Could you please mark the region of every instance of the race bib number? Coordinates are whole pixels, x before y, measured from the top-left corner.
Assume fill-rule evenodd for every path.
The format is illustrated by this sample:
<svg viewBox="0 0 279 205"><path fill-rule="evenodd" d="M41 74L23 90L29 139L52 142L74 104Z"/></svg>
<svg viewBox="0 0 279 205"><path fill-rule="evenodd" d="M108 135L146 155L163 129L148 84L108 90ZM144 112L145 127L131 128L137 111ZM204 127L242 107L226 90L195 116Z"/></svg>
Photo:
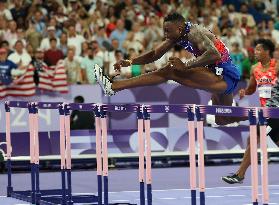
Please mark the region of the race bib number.
<svg viewBox="0 0 279 205"><path fill-rule="evenodd" d="M261 98L271 98L271 94L272 86L270 85L263 85L259 87L258 86L259 96Z"/></svg>
<svg viewBox="0 0 279 205"><path fill-rule="evenodd" d="M223 71L223 68L217 67L215 67L215 72L217 76L218 76L222 75Z"/></svg>

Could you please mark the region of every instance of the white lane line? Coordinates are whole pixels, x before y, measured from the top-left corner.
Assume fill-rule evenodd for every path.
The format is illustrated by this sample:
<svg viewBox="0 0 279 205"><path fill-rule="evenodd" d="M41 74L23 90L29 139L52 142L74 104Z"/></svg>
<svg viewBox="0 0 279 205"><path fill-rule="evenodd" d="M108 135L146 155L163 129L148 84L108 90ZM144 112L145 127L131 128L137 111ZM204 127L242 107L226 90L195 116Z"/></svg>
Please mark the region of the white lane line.
<svg viewBox="0 0 279 205"><path fill-rule="evenodd" d="M164 200L176 200L178 198L159 198L157 199Z"/></svg>
<svg viewBox="0 0 279 205"><path fill-rule="evenodd" d="M117 202L124 203L129 202L129 200L112 200L113 202Z"/></svg>
<svg viewBox="0 0 279 205"><path fill-rule="evenodd" d="M245 195L226 195L229 197L245 197Z"/></svg>
<svg viewBox="0 0 279 205"><path fill-rule="evenodd" d="M234 189L247 188L251 188L251 186L235 186L233 187L214 187L206 188L206 190L219 189ZM166 189L164 190L151 190L154 192L162 192L177 191L190 191L190 189ZM111 192L108 193L119 193L123 192L126 193L124 192L131 193L139 193L139 191L135 190L133 191L127 191ZM269 185L269 187L279 187L279 185ZM197 191L198 193L198 190Z"/></svg>
<svg viewBox="0 0 279 205"><path fill-rule="evenodd" d="M206 196L206 198L222 198L226 196L224 196Z"/></svg>

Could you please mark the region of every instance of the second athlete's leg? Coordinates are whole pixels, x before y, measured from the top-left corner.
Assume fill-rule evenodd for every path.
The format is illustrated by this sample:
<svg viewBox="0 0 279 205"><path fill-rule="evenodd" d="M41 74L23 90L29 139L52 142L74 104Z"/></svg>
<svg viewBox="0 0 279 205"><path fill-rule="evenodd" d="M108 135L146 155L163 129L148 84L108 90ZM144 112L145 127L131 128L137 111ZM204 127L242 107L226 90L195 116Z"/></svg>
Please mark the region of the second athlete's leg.
<svg viewBox="0 0 279 205"><path fill-rule="evenodd" d="M202 89L214 93L223 93L226 89L227 86L225 81L221 77L217 76L208 69L200 67L187 70L183 71L178 71L167 66L163 68L146 74L145 74L132 78L125 80L114 81L112 84L112 88L115 92L125 89L144 86L154 85L162 83L168 80L173 80L183 85L197 89Z"/></svg>

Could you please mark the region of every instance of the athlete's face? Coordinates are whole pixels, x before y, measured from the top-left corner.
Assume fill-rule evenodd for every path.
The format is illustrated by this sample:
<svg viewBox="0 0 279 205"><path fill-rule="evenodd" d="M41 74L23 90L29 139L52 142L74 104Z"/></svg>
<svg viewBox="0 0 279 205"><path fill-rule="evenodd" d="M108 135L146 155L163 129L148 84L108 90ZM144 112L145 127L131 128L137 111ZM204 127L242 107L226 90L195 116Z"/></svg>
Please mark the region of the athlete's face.
<svg viewBox="0 0 279 205"><path fill-rule="evenodd" d="M180 38L182 34L183 28L179 23L169 22L164 22L164 27L163 25L164 32L164 36L165 38L170 40L174 40L174 41Z"/></svg>
<svg viewBox="0 0 279 205"><path fill-rule="evenodd" d="M255 48L255 57L257 61L260 61L265 58L269 56L269 51L264 49L262 45L261 44L257 44Z"/></svg>

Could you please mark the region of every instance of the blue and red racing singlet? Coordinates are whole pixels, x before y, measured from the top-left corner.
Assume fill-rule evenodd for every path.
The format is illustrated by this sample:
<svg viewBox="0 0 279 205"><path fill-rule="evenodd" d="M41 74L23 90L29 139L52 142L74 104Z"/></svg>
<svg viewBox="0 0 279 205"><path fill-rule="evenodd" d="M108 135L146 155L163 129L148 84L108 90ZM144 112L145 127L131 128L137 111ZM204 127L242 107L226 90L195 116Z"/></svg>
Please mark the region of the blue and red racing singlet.
<svg viewBox="0 0 279 205"><path fill-rule="evenodd" d="M209 65L206 66L211 69L216 75L223 76L228 85L228 87L225 93L231 93L235 88L239 79L240 79L240 75L239 71L236 66L233 63L229 53L229 50L225 45L220 39L216 38L215 42L214 40L214 45L221 55L221 59L213 64ZM190 41L186 40L182 40L178 42L178 45L182 46L184 49L191 53L196 57L201 56L202 52L195 48ZM190 31L192 25L190 21L185 23L185 29L187 35ZM226 78L229 77L230 79Z"/></svg>

